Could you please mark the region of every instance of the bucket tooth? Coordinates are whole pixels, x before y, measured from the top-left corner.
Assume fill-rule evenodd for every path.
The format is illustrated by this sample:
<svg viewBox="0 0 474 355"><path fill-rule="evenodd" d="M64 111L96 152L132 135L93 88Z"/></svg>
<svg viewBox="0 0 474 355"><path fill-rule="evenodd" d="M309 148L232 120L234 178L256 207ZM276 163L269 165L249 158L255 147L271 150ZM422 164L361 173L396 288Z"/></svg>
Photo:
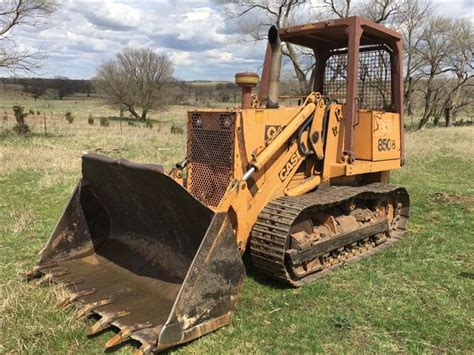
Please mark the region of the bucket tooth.
<svg viewBox="0 0 474 355"><path fill-rule="evenodd" d="M71 296L71 301L74 301L82 297L84 297L93 294L97 292L97 289L95 288L91 288L93 289L84 290L77 293Z"/></svg>
<svg viewBox="0 0 474 355"><path fill-rule="evenodd" d="M23 277L28 281L30 281L37 278L40 278L43 274L41 270L52 267L56 266L59 264L56 262L47 262L49 263L44 263L36 266L34 267L30 270L23 274Z"/></svg>
<svg viewBox="0 0 474 355"><path fill-rule="evenodd" d="M87 336L91 336L95 335L110 326L110 323L119 318L127 316L131 314L132 313L128 310L124 310L126 311L119 311L104 315L104 316L93 325L86 331Z"/></svg>
<svg viewBox="0 0 474 355"><path fill-rule="evenodd" d="M49 274L50 274L54 277L59 277L69 273L68 269L65 267L60 267L49 270Z"/></svg>
<svg viewBox="0 0 474 355"><path fill-rule="evenodd" d="M36 286L44 286L49 285L52 280L53 276L52 274L45 274L44 276L39 279L36 283Z"/></svg>
<svg viewBox="0 0 474 355"><path fill-rule="evenodd" d="M146 355L151 354L154 352L154 348L151 344L143 342L142 341L142 346L138 349L134 351L133 355Z"/></svg>
<svg viewBox="0 0 474 355"><path fill-rule="evenodd" d="M85 317L91 313L91 312L97 308L102 306L107 305L113 302L113 300L110 296L110 298L87 304L81 309L77 312L74 318L75 320L80 319Z"/></svg>
<svg viewBox="0 0 474 355"><path fill-rule="evenodd" d="M68 288L68 287L72 287L82 283L85 280L81 279L76 279L78 280L74 280L63 284L63 287Z"/></svg>
<svg viewBox="0 0 474 355"><path fill-rule="evenodd" d="M41 277L40 267L36 266L22 274L22 276L25 280L30 281L34 279Z"/></svg>
<svg viewBox="0 0 474 355"><path fill-rule="evenodd" d="M124 328L118 333L108 340L105 345L106 349L109 349L114 347L130 339L133 332L134 332L141 329L152 327L152 323L147 323L143 324L136 324L133 326Z"/></svg>
<svg viewBox="0 0 474 355"><path fill-rule="evenodd" d="M67 297L60 302L58 303L57 307L61 309L63 309L70 305L73 302L82 297L96 293L98 291L94 288L92 288L92 289L80 291L79 292Z"/></svg>
<svg viewBox="0 0 474 355"><path fill-rule="evenodd" d="M68 307L71 303L71 297L66 297L55 306L60 309L64 309Z"/></svg>

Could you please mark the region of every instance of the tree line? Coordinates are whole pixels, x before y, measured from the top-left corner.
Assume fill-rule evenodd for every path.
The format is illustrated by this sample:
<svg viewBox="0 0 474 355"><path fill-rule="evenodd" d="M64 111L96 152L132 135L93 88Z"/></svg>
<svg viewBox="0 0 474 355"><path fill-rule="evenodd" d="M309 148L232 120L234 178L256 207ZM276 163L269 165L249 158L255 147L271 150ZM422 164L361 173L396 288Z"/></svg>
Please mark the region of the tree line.
<svg viewBox="0 0 474 355"><path fill-rule="evenodd" d="M10 78L2 78L0 81L3 85L4 89L12 88L16 88L23 93L30 94L35 100L42 97L46 97L58 99L62 99L68 96L79 93L89 95L96 91L91 81L87 80L70 79L66 77L61 77L60 76L53 78L18 78L14 77Z"/></svg>
<svg viewBox="0 0 474 355"><path fill-rule="evenodd" d="M106 92L107 88L102 88L104 84L96 79L89 80L81 79L70 79L66 77L46 78L25 78L9 77L0 79L0 86L3 91L13 91L28 95L35 99L57 99L61 100L76 95L89 96L109 100L111 105L128 112L126 105L133 108L136 114L137 107L142 108L144 101L136 100L134 105L129 104L136 98L132 97L136 91L131 83L123 83L123 76L121 86L124 90L119 98L114 95L107 99ZM159 103L162 107L173 104L180 105L210 106L216 103L227 103L231 105L240 102L240 90L233 82L200 80L192 81L184 81L170 77L163 84L167 90L153 93L161 97L151 96L150 101ZM141 119L140 115L135 116L131 114L135 118ZM146 92L152 88L144 88ZM120 99L125 100L123 106ZM153 109L160 109L156 105Z"/></svg>

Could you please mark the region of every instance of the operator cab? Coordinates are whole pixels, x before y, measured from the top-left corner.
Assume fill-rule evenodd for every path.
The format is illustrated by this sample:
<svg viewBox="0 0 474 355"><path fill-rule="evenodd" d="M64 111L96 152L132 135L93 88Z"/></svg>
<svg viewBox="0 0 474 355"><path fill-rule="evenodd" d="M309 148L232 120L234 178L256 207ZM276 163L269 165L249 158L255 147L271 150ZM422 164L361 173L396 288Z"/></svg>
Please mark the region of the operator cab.
<svg viewBox="0 0 474 355"><path fill-rule="evenodd" d="M359 160L374 161L392 159L400 159L403 165L403 97L402 60L401 56L403 45L400 34L361 17L346 18L280 29L278 31L279 40L313 50L315 61L312 84L313 91L320 92L328 102L336 102L343 105L344 129L344 154L348 162ZM271 73L275 64L275 55L272 51L272 39L270 35L259 91L259 101L264 103L271 95Z"/></svg>

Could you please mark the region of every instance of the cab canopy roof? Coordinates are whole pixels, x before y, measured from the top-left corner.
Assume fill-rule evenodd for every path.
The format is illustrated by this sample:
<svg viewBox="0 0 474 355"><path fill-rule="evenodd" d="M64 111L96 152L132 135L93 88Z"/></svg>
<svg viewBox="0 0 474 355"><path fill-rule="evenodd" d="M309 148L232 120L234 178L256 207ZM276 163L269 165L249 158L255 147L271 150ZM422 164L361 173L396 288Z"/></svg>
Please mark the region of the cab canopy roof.
<svg viewBox="0 0 474 355"><path fill-rule="evenodd" d="M345 18L283 28L279 30L279 35L282 41L314 49L335 49L348 47L350 32L354 33L361 32L360 41L360 46L385 44L393 48L395 42L401 40L400 34L383 26L373 22L363 17L354 16Z"/></svg>

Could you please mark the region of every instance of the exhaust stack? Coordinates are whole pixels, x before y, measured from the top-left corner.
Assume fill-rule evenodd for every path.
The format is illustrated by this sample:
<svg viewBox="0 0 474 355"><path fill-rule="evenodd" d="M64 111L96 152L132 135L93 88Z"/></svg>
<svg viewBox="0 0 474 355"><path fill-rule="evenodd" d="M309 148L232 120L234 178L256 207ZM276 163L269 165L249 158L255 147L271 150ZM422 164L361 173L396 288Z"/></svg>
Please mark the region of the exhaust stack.
<svg viewBox="0 0 474 355"><path fill-rule="evenodd" d="M282 55L281 52L281 41L276 27L272 26L269 30L268 35L268 40L270 44L271 50L271 61L270 74L268 94L266 108L278 108L279 106L278 102L279 92L280 76Z"/></svg>

